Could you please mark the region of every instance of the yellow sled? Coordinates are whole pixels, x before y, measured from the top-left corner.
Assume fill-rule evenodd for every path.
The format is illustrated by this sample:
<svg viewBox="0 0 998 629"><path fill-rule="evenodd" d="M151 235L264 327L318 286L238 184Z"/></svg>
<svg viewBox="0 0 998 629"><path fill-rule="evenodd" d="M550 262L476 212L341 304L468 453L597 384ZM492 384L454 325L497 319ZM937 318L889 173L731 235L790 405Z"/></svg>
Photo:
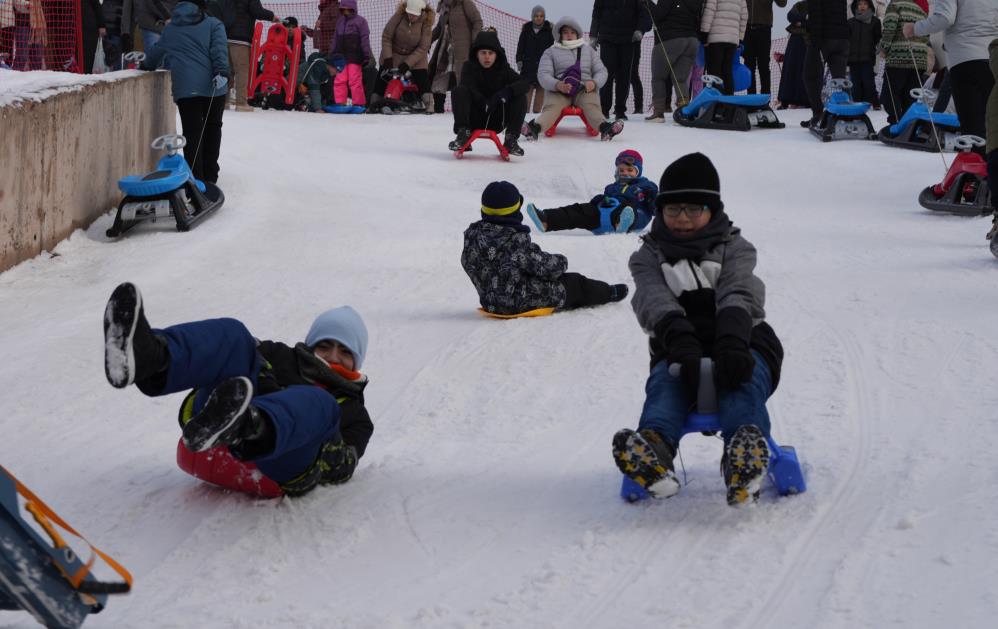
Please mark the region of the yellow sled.
<svg viewBox="0 0 998 629"><path fill-rule="evenodd" d="M478 309L481 313L488 317L500 319L509 319L533 317L541 317L553 314L555 311L555 307L544 307L520 313L512 314L501 314L488 312L482 308Z"/></svg>

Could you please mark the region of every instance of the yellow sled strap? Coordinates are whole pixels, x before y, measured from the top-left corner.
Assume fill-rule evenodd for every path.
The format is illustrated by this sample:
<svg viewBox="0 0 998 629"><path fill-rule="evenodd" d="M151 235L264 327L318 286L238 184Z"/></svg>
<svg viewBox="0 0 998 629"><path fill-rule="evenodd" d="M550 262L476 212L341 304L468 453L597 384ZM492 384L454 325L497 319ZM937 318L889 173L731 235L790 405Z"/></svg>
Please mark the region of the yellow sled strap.
<svg viewBox="0 0 998 629"><path fill-rule="evenodd" d="M520 313L512 314L501 314L488 312L482 308L479 308L479 312L491 318L506 319L549 316L555 312L555 307L544 307Z"/></svg>
<svg viewBox="0 0 998 629"><path fill-rule="evenodd" d="M26 501L25 507L50 537L55 547L60 549L68 546L53 524L77 537L87 544L93 553L85 564L73 575L63 573L65 577L75 589L79 589L81 584L90 570L95 560L95 555L102 559L121 576L126 587L125 592L130 591L132 584L132 577L128 571L112 558L89 542L24 485L5 468L0 465L0 469L14 481L16 491L24 497ZM55 564L62 571L61 565Z"/></svg>

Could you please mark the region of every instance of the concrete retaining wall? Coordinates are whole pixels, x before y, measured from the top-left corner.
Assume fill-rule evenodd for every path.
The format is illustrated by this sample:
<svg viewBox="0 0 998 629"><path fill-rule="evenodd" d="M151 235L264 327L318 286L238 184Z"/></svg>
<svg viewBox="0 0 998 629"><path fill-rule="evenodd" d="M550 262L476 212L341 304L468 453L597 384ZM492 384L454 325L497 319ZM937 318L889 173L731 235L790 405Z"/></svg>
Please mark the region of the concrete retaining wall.
<svg viewBox="0 0 998 629"><path fill-rule="evenodd" d="M151 72L86 86L76 91L58 93L40 102L24 101L0 108L0 272L53 247L76 229L87 226L118 203L121 197L115 182L124 175L145 173L152 169L159 156L150 149L150 143L156 136L175 132L176 110L171 98L169 73Z"/></svg>

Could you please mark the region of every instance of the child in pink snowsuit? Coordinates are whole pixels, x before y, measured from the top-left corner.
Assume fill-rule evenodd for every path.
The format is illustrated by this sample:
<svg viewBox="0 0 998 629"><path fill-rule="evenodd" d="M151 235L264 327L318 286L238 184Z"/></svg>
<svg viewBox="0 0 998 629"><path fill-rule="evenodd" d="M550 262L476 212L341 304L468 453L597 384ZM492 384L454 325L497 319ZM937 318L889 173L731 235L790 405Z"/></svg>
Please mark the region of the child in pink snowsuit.
<svg viewBox="0 0 998 629"><path fill-rule="evenodd" d="M333 57L341 57L345 62L343 69L336 75L333 87L335 104L346 105L349 90L353 105L366 105L366 98L363 85L362 68L372 56L370 46L369 27L367 21L357 14L357 0L340 0L339 7L342 16L337 21L332 41L329 50L329 60L331 65L337 65Z"/></svg>

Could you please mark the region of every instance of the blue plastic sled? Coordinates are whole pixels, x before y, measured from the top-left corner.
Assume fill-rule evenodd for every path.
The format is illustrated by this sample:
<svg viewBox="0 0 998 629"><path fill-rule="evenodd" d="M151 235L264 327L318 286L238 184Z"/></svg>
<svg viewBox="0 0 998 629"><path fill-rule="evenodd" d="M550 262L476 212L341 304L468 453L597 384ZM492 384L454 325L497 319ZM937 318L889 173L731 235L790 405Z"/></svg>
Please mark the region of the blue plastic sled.
<svg viewBox="0 0 998 629"><path fill-rule="evenodd" d="M915 88L910 93L915 100L897 123L883 127L878 134L878 139L891 146L929 152L954 151L960 134L960 123L957 114L937 113L930 110L936 98L936 91L927 88L923 89Z"/></svg>
<svg viewBox="0 0 998 629"><path fill-rule="evenodd" d="M193 176L186 160L177 152L187 144L183 135L170 134L155 138L151 145L154 150L166 150L167 154L159 160L155 171L143 176L126 176L118 181L118 187L125 195L118 208L112 227L105 232L107 236L113 238L122 234L141 222L147 221L154 222L158 219L173 218L178 231L187 231L206 216L219 208L224 202L224 195L216 185L198 180Z"/></svg>
<svg viewBox="0 0 998 629"><path fill-rule="evenodd" d="M791 446L781 446L771 436L767 436L770 452L770 462L767 475L781 496L803 493L807 490L803 472L795 448ZM716 413L717 405L713 381L713 365L710 358L703 358L701 364L700 390L698 394L697 411L689 414L684 429L683 436L692 433L716 433L721 431L719 420ZM632 503L651 498L650 493L642 486L623 474L620 496L627 501ZM678 368L673 364L672 369Z"/></svg>
<svg viewBox="0 0 998 629"><path fill-rule="evenodd" d="M132 580L126 571L92 546L93 555L86 561L77 555L64 541L60 532L79 536L41 501L0 466L0 609L26 611L47 628L77 629L89 614L101 611L109 594L129 592ZM123 576L123 582L99 582L90 570L97 554ZM47 541L23 517L30 514L52 541Z"/></svg>
<svg viewBox="0 0 998 629"><path fill-rule="evenodd" d="M816 124L810 127L811 132L825 142L842 139L875 139L877 135L867 114L871 104L862 102L855 102L851 100L850 91L853 85L851 80L843 78L829 80L828 84L831 90L821 116Z"/></svg>
<svg viewBox="0 0 998 629"><path fill-rule="evenodd" d="M702 79L704 87L688 105L677 109L674 113L674 120L682 126L727 130L749 131L753 126L761 128L784 128L785 124L780 122L771 107L769 94L754 94L731 96L722 94L718 88L724 84L719 77L705 74Z"/></svg>
<svg viewBox="0 0 998 629"><path fill-rule="evenodd" d="M326 113L339 114L361 114L366 113L367 109L365 106L355 105L329 105L321 107Z"/></svg>

